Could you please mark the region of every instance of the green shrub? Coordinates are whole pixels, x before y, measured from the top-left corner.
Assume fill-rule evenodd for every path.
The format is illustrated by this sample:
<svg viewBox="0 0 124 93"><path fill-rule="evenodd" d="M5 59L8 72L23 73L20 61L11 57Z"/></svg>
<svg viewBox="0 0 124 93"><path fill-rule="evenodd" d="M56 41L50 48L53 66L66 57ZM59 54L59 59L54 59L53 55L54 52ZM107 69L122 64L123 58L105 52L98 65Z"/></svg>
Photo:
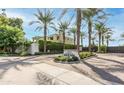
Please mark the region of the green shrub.
<svg viewBox="0 0 124 93"><path fill-rule="evenodd" d="M40 52L36 52L35 55L41 55L43 53Z"/></svg>
<svg viewBox="0 0 124 93"><path fill-rule="evenodd" d="M78 61L79 60L78 57L74 56L72 56L73 61Z"/></svg>
<svg viewBox="0 0 124 93"><path fill-rule="evenodd" d="M65 44L64 47L64 49L75 49L77 47L71 44Z"/></svg>
<svg viewBox="0 0 124 93"><path fill-rule="evenodd" d="M67 61L68 59L68 57L64 56L59 56L55 58L55 61Z"/></svg>
<svg viewBox="0 0 124 93"><path fill-rule="evenodd" d="M23 51L18 54L21 56L25 56L29 55L27 51Z"/></svg>
<svg viewBox="0 0 124 93"><path fill-rule="evenodd" d="M57 56L59 57L55 57L55 61L60 61L64 62L62 61L66 62L65 61L69 62L74 61L78 61L78 58L74 56L69 57L67 56Z"/></svg>
<svg viewBox="0 0 124 93"><path fill-rule="evenodd" d="M0 50L0 54L7 54L7 52L1 51Z"/></svg>
<svg viewBox="0 0 124 93"><path fill-rule="evenodd" d="M63 49L63 43L56 42L48 41L47 42L47 51L50 50L50 52L64 52L62 51L65 49L75 49L75 46L71 44L65 44L64 47L64 49ZM40 52L43 52L44 48L44 41L43 40L39 40L39 48Z"/></svg>
<svg viewBox="0 0 124 93"><path fill-rule="evenodd" d="M107 47L105 45L101 45L103 46L98 47L98 52L102 53L106 53L107 51Z"/></svg>
<svg viewBox="0 0 124 93"><path fill-rule="evenodd" d="M91 52L80 52L80 54L79 55L81 59L87 58L88 57L96 55Z"/></svg>

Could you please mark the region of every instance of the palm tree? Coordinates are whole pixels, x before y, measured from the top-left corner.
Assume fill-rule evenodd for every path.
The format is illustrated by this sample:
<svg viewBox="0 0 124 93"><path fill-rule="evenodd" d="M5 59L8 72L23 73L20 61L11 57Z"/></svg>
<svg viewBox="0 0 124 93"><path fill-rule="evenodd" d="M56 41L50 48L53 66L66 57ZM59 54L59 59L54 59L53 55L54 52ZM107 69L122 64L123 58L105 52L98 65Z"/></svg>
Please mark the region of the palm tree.
<svg viewBox="0 0 124 93"><path fill-rule="evenodd" d="M47 38L48 25L50 28L53 24L53 22L52 22L54 18L53 14L54 13L50 11L50 9L39 10L38 8L38 12L35 14L34 14L37 19L38 20L30 22L30 25L34 24L38 24L37 28L36 29L36 30L40 30L41 31L43 27L44 33L44 52L46 52L46 47L47 43L46 36Z"/></svg>
<svg viewBox="0 0 124 93"><path fill-rule="evenodd" d="M79 54L80 49L79 51L80 43L80 35L81 21L83 16L81 12L83 10L80 8L76 8L74 9L73 10L75 15L76 13L76 24L77 32L76 30L77 38L77 50ZM69 9L64 9L61 14L60 18L61 20L62 16L64 16L67 12ZM74 16L73 14L71 18L71 21Z"/></svg>
<svg viewBox="0 0 124 93"><path fill-rule="evenodd" d="M85 37L85 33L83 32L80 33L81 40L81 44L83 47L83 40Z"/></svg>
<svg viewBox="0 0 124 93"><path fill-rule="evenodd" d="M70 30L70 31L73 35L74 39L74 47L76 44L75 45L76 38L76 31L77 31L76 27L72 27Z"/></svg>
<svg viewBox="0 0 124 93"><path fill-rule="evenodd" d="M111 39L112 34L113 34L111 29L110 28L106 28L105 38L106 40L106 44L108 48L109 44L109 41L114 41L114 39Z"/></svg>
<svg viewBox="0 0 124 93"><path fill-rule="evenodd" d="M63 40L63 47L64 49L65 39L65 35L67 28L68 30L69 23L66 21L62 21L64 22L61 22L57 25L59 25L59 29L58 29L61 34L62 32Z"/></svg>
<svg viewBox="0 0 124 93"><path fill-rule="evenodd" d="M95 46L95 41L97 33L93 32L91 37L92 45Z"/></svg>
<svg viewBox="0 0 124 93"><path fill-rule="evenodd" d="M99 43L98 48L98 52L100 52L101 43L101 39L102 33L103 24L97 23L99 24L95 24L95 28L98 32L98 37Z"/></svg>
<svg viewBox="0 0 124 93"><path fill-rule="evenodd" d="M102 45L104 45L104 42L105 34L107 31L107 30L104 26L103 29L101 31L102 37L101 35Z"/></svg>
<svg viewBox="0 0 124 93"><path fill-rule="evenodd" d="M88 23L88 32L89 46L89 52L91 52L91 42L92 36L91 38L93 24L93 18L96 16L98 16L97 19L98 17L99 19L99 15L98 15L98 14L103 12L103 9L93 8L89 8L87 9L82 12L83 14L84 21L85 19ZM102 16L104 15L100 15L101 16Z"/></svg>
<svg viewBox="0 0 124 93"><path fill-rule="evenodd" d="M105 25L104 25L101 30L102 37L101 35L102 43L103 46L104 44L104 40L106 35L110 34L112 30L109 28L105 27Z"/></svg>

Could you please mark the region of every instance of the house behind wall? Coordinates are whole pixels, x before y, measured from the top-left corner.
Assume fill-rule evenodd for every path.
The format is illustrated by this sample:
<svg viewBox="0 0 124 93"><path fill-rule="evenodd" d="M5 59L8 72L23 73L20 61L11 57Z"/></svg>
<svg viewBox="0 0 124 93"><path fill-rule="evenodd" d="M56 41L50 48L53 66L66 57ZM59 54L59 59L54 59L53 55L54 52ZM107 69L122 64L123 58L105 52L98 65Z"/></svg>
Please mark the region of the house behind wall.
<svg viewBox="0 0 124 93"><path fill-rule="evenodd" d="M52 34L54 35L50 35L46 37L47 39L47 41L58 42L63 43L63 38L62 34L58 35L60 34ZM65 36L65 44L74 44L74 42L73 38L69 37L70 36ZM44 37L36 36L34 38L33 36L33 41L44 40Z"/></svg>

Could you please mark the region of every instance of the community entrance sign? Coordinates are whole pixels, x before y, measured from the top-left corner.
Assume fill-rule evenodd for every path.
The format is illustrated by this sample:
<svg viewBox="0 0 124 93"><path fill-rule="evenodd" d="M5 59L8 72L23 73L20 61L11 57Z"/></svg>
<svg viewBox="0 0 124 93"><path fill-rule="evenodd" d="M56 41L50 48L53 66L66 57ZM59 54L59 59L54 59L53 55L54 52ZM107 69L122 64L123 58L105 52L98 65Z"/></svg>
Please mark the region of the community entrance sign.
<svg viewBox="0 0 124 93"><path fill-rule="evenodd" d="M39 52L39 44L35 43L34 44L33 42L29 48L28 52L30 53L28 54L34 55L34 54Z"/></svg>
<svg viewBox="0 0 124 93"><path fill-rule="evenodd" d="M78 57L79 61L80 59L79 55L76 49L65 49L64 51L64 55L67 56L74 56Z"/></svg>

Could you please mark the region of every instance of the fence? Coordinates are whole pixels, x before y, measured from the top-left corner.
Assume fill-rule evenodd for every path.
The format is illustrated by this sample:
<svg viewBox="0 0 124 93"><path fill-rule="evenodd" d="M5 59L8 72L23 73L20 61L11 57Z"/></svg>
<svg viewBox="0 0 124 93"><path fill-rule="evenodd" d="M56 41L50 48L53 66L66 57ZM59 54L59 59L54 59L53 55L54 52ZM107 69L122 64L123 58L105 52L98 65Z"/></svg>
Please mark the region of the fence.
<svg viewBox="0 0 124 93"><path fill-rule="evenodd" d="M111 46L107 48L107 52L110 53L124 53L124 46ZM98 47L94 47L93 46L92 51L97 52ZM83 47L82 50L84 51L88 51L88 47Z"/></svg>
<svg viewBox="0 0 124 93"><path fill-rule="evenodd" d="M93 47L90 49L94 52L97 52L97 48L98 50L97 46ZM89 48L87 47L82 47L82 51L89 51Z"/></svg>
<svg viewBox="0 0 124 93"><path fill-rule="evenodd" d="M109 53L124 53L124 46L111 46L113 47L108 47L107 50Z"/></svg>

